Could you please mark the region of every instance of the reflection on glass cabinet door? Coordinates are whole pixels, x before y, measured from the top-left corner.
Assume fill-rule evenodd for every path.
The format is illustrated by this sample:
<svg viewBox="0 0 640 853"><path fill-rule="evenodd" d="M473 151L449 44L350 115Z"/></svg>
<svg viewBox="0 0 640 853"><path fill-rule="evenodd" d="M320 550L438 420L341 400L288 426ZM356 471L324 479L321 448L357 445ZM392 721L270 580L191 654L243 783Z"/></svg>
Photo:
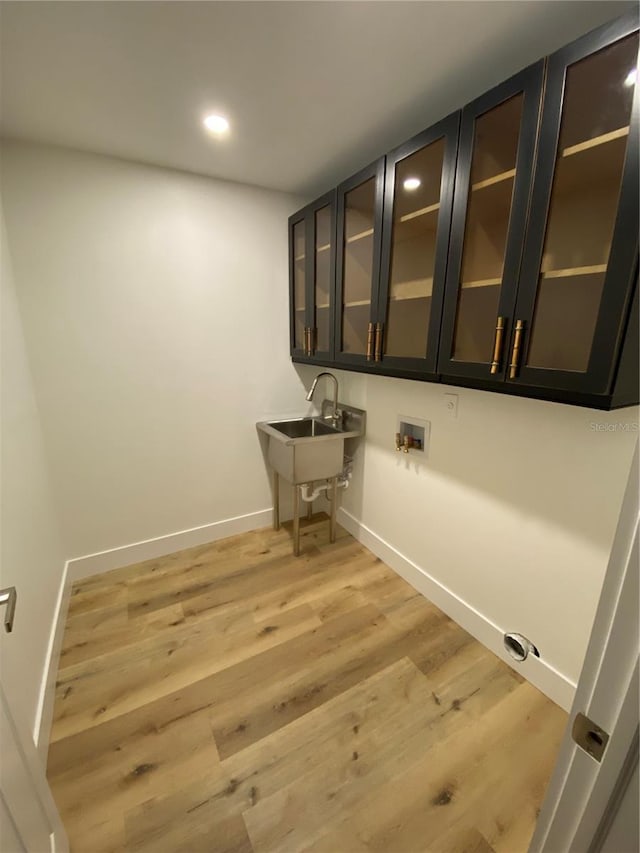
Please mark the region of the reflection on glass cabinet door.
<svg viewBox="0 0 640 853"><path fill-rule="evenodd" d="M435 374L450 227L460 113L456 112L407 142L387 155L381 271L380 277L378 342L382 339L384 345L378 347L380 361L394 368Z"/></svg>
<svg viewBox="0 0 640 853"><path fill-rule="evenodd" d="M314 288L315 318L315 333L314 348L317 353L330 353L330 315L333 279L332 271L333 225L332 209L330 205L325 205L314 212Z"/></svg>
<svg viewBox="0 0 640 853"><path fill-rule="evenodd" d="M532 200L532 212L523 262L523 272L515 315L522 327L519 351L511 355L508 379L514 382L601 394L609 389L635 279L638 253L638 98L637 87L638 43L637 14L619 20L558 51L549 60L538 167Z"/></svg>
<svg viewBox="0 0 640 853"><path fill-rule="evenodd" d="M344 258L342 351L348 353L365 354L366 350L369 319L371 312L374 247L375 179L371 178L347 194L345 198L343 245Z"/></svg>
<svg viewBox="0 0 640 853"><path fill-rule="evenodd" d="M372 353L379 265L380 229L384 160L379 160L338 188L338 224L337 301L336 356L347 362L364 362Z"/></svg>
<svg viewBox="0 0 640 853"><path fill-rule="evenodd" d="M441 373L503 381L505 371L505 342L510 329L515 302L530 189L539 113L544 63L540 62L515 76L463 109L456 181L451 243L447 276L439 366Z"/></svg>
<svg viewBox="0 0 640 853"><path fill-rule="evenodd" d="M293 277L294 349L305 352L306 348L307 312L306 283L306 231L304 218L293 226L292 248L293 256Z"/></svg>
<svg viewBox="0 0 640 853"><path fill-rule="evenodd" d="M587 370L600 306L616 218L628 139L637 65L638 37L635 33L571 66L567 69L557 155L530 342L526 363L532 367L583 372Z"/></svg>
<svg viewBox="0 0 640 853"><path fill-rule="evenodd" d="M291 354L297 358L323 363L333 358L333 324L335 269L335 227L336 193L331 191L291 216L289 220L290 261L291 339Z"/></svg>
<svg viewBox="0 0 640 853"><path fill-rule="evenodd" d="M516 174L516 164L524 98L523 94L519 93L476 119L474 147L471 170L457 311L453 343L453 358L460 361L489 363L492 359L494 340L503 276L508 233Z"/></svg>
<svg viewBox="0 0 640 853"><path fill-rule="evenodd" d="M440 139L403 160L396 165L393 224L387 317L384 354L388 356L424 358L426 352L432 293L441 180L444 155L444 139Z"/></svg>

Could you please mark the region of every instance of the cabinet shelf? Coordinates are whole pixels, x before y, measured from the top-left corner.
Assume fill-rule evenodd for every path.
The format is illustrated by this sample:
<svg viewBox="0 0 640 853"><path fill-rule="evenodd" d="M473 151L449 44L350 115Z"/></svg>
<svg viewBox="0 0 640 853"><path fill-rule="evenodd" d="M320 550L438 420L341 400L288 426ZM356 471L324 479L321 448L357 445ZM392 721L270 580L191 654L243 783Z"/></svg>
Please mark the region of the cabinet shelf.
<svg viewBox="0 0 640 853"><path fill-rule="evenodd" d="M480 190L511 179L515 177L517 169L513 168L477 182L471 185L471 190L474 191Z"/></svg>
<svg viewBox="0 0 640 853"><path fill-rule="evenodd" d="M371 300L360 300L344 303L344 307L347 308L366 306L371 304Z"/></svg>
<svg viewBox="0 0 640 853"><path fill-rule="evenodd" d="M494 286L502 284L502 277L497 278L492 278L465 282L461 282L460 289L469 289L488 286Z"/></svg>
<svg viewBox="0 0 640 853"><path fill-rule="evenodd" d="M346 243L350 244L370 236L374 234L374 229L370 228L351 236L351 237L346 238Z"/></svg>
<svg viewBox="0 0 640 853"><path fill-rule="evenodd" d="M411 295L403 296L391 297L389 301L393 303L399 303L411 301L431 299L431 296L426 294L413 294Z"/></svg>
<svg viewBox="0 0 640 853"><path fill-rule="evenodd" d="M408 213L401 216L399 221L403 223L439 210L440 206L439 202L433 204L423 208Z"/></svg>
<svg viewBox="0 0 640 853"><path fill-rule="evenodd" d="M392 302L403 301L407 299L413 299L426 298L431 296L433 288L433 278L427 278L425 277L393 282L391 286L389 301Z"/></svg>
<svg viewBox="0 0 640 853"><path fill-rule="evenodd" d="M574 145L564 148L561 153L562 158L569 157L598 146L609 143L621 138L628 136L629 132L629 126L625 126L620 128Z"/></svg>
<svg viewBox="0 0 640 853"><path fill-rule="evenodd" d="M330 249L331 245L330 243L316 247L316 253L324 252ZM304 261L306 257L305 253L295 257L296 262Z"/></svg>
<svg viewBox="0 0 640 853"><path fill-rule="evenodd" d="M553 278L563 278L576 276L597 274L606 272L607 268L607 264L598 264L600 265L595 265L571 268L559 269L544 271L542 273L542 278L546 279Z"/></svg>
<svg viewBox="0 0 640 853"><path fill-rule="evenodd" d="M318 304L316 305L316 309L327 309L330 307L329 303L325 303L327 304Z"/></svg>

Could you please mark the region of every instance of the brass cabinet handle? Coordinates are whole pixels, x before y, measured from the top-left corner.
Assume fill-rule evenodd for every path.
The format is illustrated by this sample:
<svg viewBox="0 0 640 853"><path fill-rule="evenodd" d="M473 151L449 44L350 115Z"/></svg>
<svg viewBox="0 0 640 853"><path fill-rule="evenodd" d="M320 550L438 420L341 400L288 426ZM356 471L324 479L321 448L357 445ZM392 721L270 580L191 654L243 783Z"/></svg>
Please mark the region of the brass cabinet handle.
<svg viewBox="0 0 640 853"><path fill-rule="evenodd" d="M524 327L524 322L521 320L516 320L514 339L510 365L509 378L512 379L516 378L519 366L519 362L522 338Z"/></svg>
<svg viewBox="0 0 640 853"><path fill-rule="evenodd" d="M382 358L383 325L383 324L377 322L375 330L375 361L380 362Z"/></svg>
<svg viewBox="0 0 640 853"><path fill-rule="evenodd" d="M500 363L502 355L502 351L505 325L505 318L498 315L495 334L493 358L491 364L490 373L493 375L497 373L500 367Z"/></svg>
<svg viewBox="0 0 640 853"><path fill-rule="evenodd" d="M367 344L366 357L367 361L371 361L373 359L374 343L374 325L371 321L368 325L367 340Z"/></svg>

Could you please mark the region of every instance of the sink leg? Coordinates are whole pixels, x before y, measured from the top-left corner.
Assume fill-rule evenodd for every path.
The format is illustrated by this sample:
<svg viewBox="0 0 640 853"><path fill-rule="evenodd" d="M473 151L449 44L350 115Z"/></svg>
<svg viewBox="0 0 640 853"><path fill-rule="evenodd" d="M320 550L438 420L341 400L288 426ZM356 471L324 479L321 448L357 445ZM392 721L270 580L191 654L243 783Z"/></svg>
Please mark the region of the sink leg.
<svg viewBox="0 0 640 853"><path fill-rule="evenodd" d="M299 557L300 549L300 529L299 506L299 487L294 484L293 491L293 536L294 544L293 542L294 555Z"/></svg>
<svg viewBox="0 0 640 853"><path fill-rule="evenodd" d="M273 499L274 503L273 510L273 527L276 531L280 529L280 517L279 494L279 475L275 470L273 473Z"/></svg>
<svg viewBox="0 0 640 853"><path fill-rule="evenodd" d="M314 502L311 501L307 502L307 520L311 520L312 519L313 507L313 503ZM308 485L310 485L310 489L313 490L313 482L312 482Z"/></svg>
<svg viewBox="0 0 640 853"><path fill-rule="evenodd" d="M336 523L337 501L337 478L335 477L331 479L331 493L330 524L330 542L333 543L336 541Z"/></svg>

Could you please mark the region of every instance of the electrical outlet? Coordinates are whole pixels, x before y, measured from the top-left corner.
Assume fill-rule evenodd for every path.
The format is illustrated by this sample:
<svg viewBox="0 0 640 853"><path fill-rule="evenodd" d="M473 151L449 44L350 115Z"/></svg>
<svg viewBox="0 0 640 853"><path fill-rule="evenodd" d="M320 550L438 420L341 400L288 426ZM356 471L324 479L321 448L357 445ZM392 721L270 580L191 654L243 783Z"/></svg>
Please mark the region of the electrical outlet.
<svg viewBox="0 0 640 853"><path fill-rule="evenodd" d="M458 394L447 393L444 395L445 401L445 406L448 414L453 418L457 418L458 414Z"/></svg>

